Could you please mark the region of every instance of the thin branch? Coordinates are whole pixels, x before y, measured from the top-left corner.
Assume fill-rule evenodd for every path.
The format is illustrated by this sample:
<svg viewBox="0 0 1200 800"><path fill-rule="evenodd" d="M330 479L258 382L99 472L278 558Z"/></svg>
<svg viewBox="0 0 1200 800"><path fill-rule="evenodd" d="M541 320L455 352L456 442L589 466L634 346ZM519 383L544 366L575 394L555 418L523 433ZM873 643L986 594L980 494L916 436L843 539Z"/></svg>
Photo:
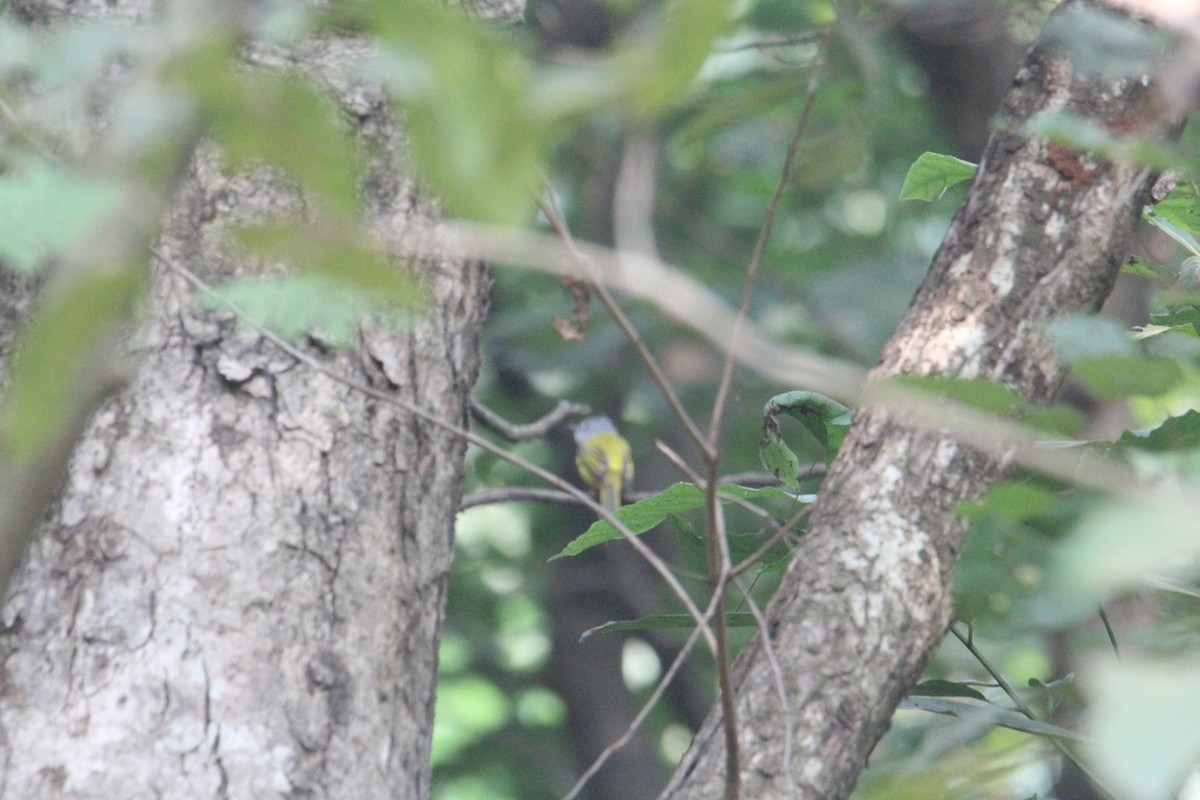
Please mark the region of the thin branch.
<svg viewBox="0 0 1200 800"><path fill-rule="evenodd" d="M578 247L559 209L552 190L547 182L546 186L552 202L548 203L544 198L538 198L540 208L566 247L569 257L576 268L586 276L593 290L609 314L633 346L643 364L674 414L700 449L707 452L709 448L703 435L682 404L661 367L628 318L620 308L599 276L591 259Z"/></svg>
<svg viewBox="0 0 1200 800"><path fill-rule="evenodd" d="M591 407L585 404L572 403L565 400L559 400L555 408L536 421L526 424L516 424L510 422L472 397L470 401L470 409L473 417L509 441L514 442L545 437L549 431L568 417L585 415L591 413Z"/></svg>
<svg viewBox="0 0 1200 800"><path fill-rule="evenodd" d="M668 669L658 683L651 695L623 733L603 750L587 770L582 774L568 793L561 800L574 800L584 788L589 780L598 772L612 755L629 742L661 698L693 648L700 632L698 628L693 631ZM710 608L706 612L706 616L711 615L714 606L710 604Z"/></svg>
<svg viewBox="0 0 1200 800"><path fill-rule="evenodd" d="M1111 646L1116 657L1120 659L1121 655L1120 648L1117 641L1113 627L1105 610L1102 605L1097 605L1097 612L1102 622Z"/></svg>
<svg viewBox="0 0 1200 800"><path fill-rule="evenodd" d="M758 637L771 670L775 688L780 698L780 711L787 721L784 726L784 769L788 779L789 796L795 798L798 794L792 767L793 740L796 718L792 711L782 668L775 652L772 637L767 635L768 627L765 617L750 592L735 573L730 573L729 577L738 589L755 620L756 627L763 633Z"/></svg>
<svg viewBox="0 0 1200 800"><path fill-rule="evenodd" d="M557 490L532 487L496 487L477 491L464 496L460 504L460 510L486 505L510 502L528 501L564 505L580 505L574 496Z"/></svg>
<svg viewBox="0 0 1200 800"><path fill-rule="evenodd" d="M750 262L747 267L745 285L723 364L721 376L711 411L709 430L709 443L714 448L718 440L720 424L731 383L734 364L734 353L738 348L743 326L747 318L758 272L768 244L779 204L792 176L799 145L808 125L814 105L824 68L829 45L834 29L831 25L824 35L808 81L805 103L787 148L780 178L764 213L764 217Z"/></svg>
<svg viewBox="0 0 1200 800"><path fill-rule="evenodd" d="M503 459L575 498L615 528L664 580L703 632L711 651L716 654L716 640L695 603L665 562L611 512L587 494L564 479L535 464L500 447L486 439L443 419L437 415L396 395L340 375L309 354L292 345L271 331L255 323L233 302L216 294L208 284L185 267L166 258L155 250L151 250L155 258L195 287L236 312L246 324L283 351L308 367L353 390L394 406Z"/></svg>
<svg viewBox="0 0 1200 800"><path fill-rule="evenodd" d="M986 658L975 645L971 634L964 635L952 624L950 630L978 662L992 677L1021 713L1035 722L1040 722L1036 715L1004 677ZM1116 800L1116 796L1064 743L1053 737L1047 738L1064 758L1074 765L1100 792L1112 800Z"/></svg>
<svg viewBox="0 0 1200 800"><path fill-rule="evenodd" d="M756 563L802 521L806 517L812 512L812 506L808 505L797 512L782 525L778 529L767 541L751 554L745 558L731 569L731 576L737 577Z"/></svg>

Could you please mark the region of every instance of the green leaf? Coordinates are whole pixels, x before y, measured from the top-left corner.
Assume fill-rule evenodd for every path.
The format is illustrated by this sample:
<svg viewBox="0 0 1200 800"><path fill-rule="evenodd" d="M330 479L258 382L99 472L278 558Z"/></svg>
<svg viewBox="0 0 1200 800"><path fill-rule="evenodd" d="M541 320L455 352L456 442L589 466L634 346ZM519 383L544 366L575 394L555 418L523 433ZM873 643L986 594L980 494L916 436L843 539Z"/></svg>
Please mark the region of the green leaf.
<svg viewBox="0 0 1200 800"><path fill-rule="evenodd" d="M141 285L141 272L137 268L94 270L78 279L67 288L51 295L20 337L6 402L0 420L0 455L18 465L26 464L38 455L44 446L63 434L63 424L71 417L79 385L87 382L84 376L94 369L105 367L95 363L94 348L104 337L117 335L117 327L125 322Z"/></svg>
<svg viewBox="0 0 1200 800"><path fill-rule="evenodd" d="M373 0L330 11L335 18L357 14L356 24L366 25L383 38L377 68L404 111L406 131L418 170L456 214L488 222L524 223L534 205L534 192L540 187L535 166L557 123L533 102L532 68L513 39L468 18L461 11L423 0L396 2Z"/></svg>
<svg viewBox="0 0 1200 800"><path fill-rule="evenodd" d="M702 507L705 495L692 483L676 483L654 496L619 508L614 515L634 534L644 533L671 516ZM577 555L585 550L611 540L622 538L621 533L605 520L597 520L581 535L568 544L565 548L549 560Z"/></svg>
<svg viewBox="0 0 1200 800"><path fill-rule="evenodd" d="M900 192L900 200L922 200L931 202L941 197L947 189L962 182L973 178L978 169L977 165L952 156L930 152L925 152L912 164L907 173Z"/></svg>
<svg viewBox="0 0 1200 800"><path fill-rule="evenodd" d="M1026 131L1035 136L1043 137L1053 144L1079 152L1079 168L1090 168L1098 163L1095 158L1136 162L1164 169L1169 168L1179 160L1170 150L1151 140L1132 138L1116 134L1093 119L1060 109L1043 111L1035 115L1025 126Z"/></svg>
<svg viewBox="0 0 1200 800"><path fill-rule="evenodd" d="M938 697L908 696L902 700L897 708L919 710L974 721L981 721L990 724L1036 735L1082 742L1083 737L1072 731L1046 723L1030 719L1024 715L987 705L982 706Z"/></svg>
<svg viewBox="0 0 1200 800"><path fill-rule="evenodd" d="M211 135L234 165L243 165L258 159L280 165L304 186L314 191L336 211L348 216L356 211L358 200L355 175L355 156L349 137L337 127L331 106L300 78L256 74L244 76L208 108Z"/></svg>
<svg viewBox="0 0 1200 800"><path fill-rule="evenodd" d="M963 503L959 509L969 520L976 520L986 513L994 514L1003 519L1018 522L1048 514L1056 504L1057 499L1054 493L1042 486L1026 482L1005 481L994 486L979 501Z"/></svg>
<svg viewBox="0 0 1200 800"><path fill-rule="evenodd" d="M902 384L937 396L955 400L980 410L992 413L1010 416L1018 414L1025 406L1024 398L1015 390L999 382L983 379L964 379L934 376L926 377L907 376L898 379Z"/></svg>
<svg viewBox="0 0 1200 800"><path fill-rule="evenodd" d="M1082 518L1054 555L1045 587L1030 610L1030 617L1041 623L1056 625L1074 621L1094 612L1096 606L1124 591L1144 585L1148 575L1170 578L1195 576L1194 559L1200 556L1200 538L1196 534L1194 510L1177 503L1160 502L1150 505L1128 501L1101 506Z"/></svg>
<svg viewBox="0 0 1200 800"><path fill-rule="evenodd" d="M1153 452L1177 452L1200 447L1200 412L1192 409L1179 416L1170 417L1157 428L1144 435L1127 430L1116 442L1117 447L1126 447Z"/></svg>
<svg viewBox="0 0 1200 800"><path fill-rule="evenodd" d="M636 38L620 49L615 57L620 82L627 87L626 92L634 113L643 118L656 116L661 110L675 105L704 64L715 41L728 25L732 4L729 0L680 0L668 6L660 25L654 30L639 29L633 34Z"/></svg>
<svg viewBox="0 0 1200 800"><path fill-rule="evenodd" d="M1185 376L1178 363L1173 359L1162 357L1110 357L1103 358L1089 358L1076 361L1071 366L1072 375L1097 397L1104 399L1112 399L1131 396L1156 396L1164 394L1180 384Z"/></svg>
<svg viewBox="0 0 1200 800"><path fill-rule="evenodd" d="M1178 275L1174 269L1138 256L1133 256L1127 263L1122 266L1122 272L1151 280L1161 285L1170 286L1176 282Z"/></svg>
<svg viewBox="0 0 1200 800"><path fill-rule="evenodd" d="M1143 211L1142 218L1169 236L1195 256L1200 256L1200 245L1190 232L1156 213L1153 209L1148 208Z"/></svg>
<svg viewBox="0 0 1200 800"><path fill-rule="evenodd" d="M313 332L319 333L322 339L335 346L345 346L351 342L360 325L367 316L397 325L403 324L405 318L382 304L378 296L347 283L320 275L305 274L270 277L252 277L231 280L215 288L213 300L207 301L210 305L231 304L254 325L272 330L287 339Z"/></svg>
<svg viewBox="0 0 1200 800"><path fill-rule="evenodd" d="M636 620L613 621L584 631L580 638L581 642L595 634L629 631L651 630L694 629L696 625L695 621L689 614L665 614L644 617ZM730 612L725 614L726 627L751 627L755 625L754 614L747 612Z"/></svg>
<svg viewBox="0 0 1200 800"><path fill-rule="evenodd" d="M939 679L930 679L917 684L909 695L914 696L937 697L959 697L970 698L982 701L986 700L985 696L980 692L967 684Z"/></svg>
<svg viewBox="0 0 1200 800"><path fill-rule="evenodd" d="M798 488L799 461L783 439L778 416L785 414L798 420L823 449L827 461L832 461L845 437L852 419L852 413L849 408L823 395L808 391L798 390L775 395L764 405L762 433L759 444L759 457L765 468L791 488Z"/></svg>
<svg viewBox="0 0 1200 800"><path fill-rule="evenodd" d="M799 460L795 454L786 444L777 430L769 438L764 431L764 439L760 440L759 451L760 462L767 471L783 483L796 491L800 488L798 476L800 468Z"/></svg>
<svg viewBox="0 0 1200 800"><path fill-rule="evenodd" d="M29 273L37 271L47 260L64 254L98 231L120 206L124 193L119 183L100 177L89 177L50 165L31 165L26 168L13 170L0 177L0 263L19 272Z"/></svg>
<svg viewBox="0 0 1200 800"><path fill-rule="evenodd" d="M1195 234L1200 234L1200 196L1198 196L1195 184L1186 181L1178 183L1168 196L1152 206L1153 213L1178 227Z"/></svg>
<svg viewBox="0 0 1200 800"><path fill-rule="evenodd" d="M646 532L662 522L679 514L702 507L704 503L704 493L693 484L681 482L671 485L658 494L618 509L614 515L635 535ZM621 533L605 520L597 520L582 534L549 560L572 556L605 542L622 538ZM793 495L775 487L748 488L730 484L723 484L718 487L719 495L734 496L749 500L775 498L783 498L793 501L802 501Z"/></svg>
<svg viewBox="0 0 1200 800"><path fill-rule="evenodd" d="M418 305L420 295L417 282L408 270L390 262L377 251L359 244L362 231L355 225L317 225L296 223L238 229L238 239L256 255L282 259L290 266L315 274L371 296L377 305L412 310Z"/></svg>

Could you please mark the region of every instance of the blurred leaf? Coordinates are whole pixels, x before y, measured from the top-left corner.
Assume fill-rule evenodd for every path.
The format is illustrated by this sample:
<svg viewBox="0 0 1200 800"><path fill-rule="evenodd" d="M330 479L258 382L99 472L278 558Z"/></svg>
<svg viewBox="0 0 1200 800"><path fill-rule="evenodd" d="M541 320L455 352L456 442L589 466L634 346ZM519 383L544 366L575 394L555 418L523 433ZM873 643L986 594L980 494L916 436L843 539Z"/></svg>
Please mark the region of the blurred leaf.
<svg viewBox="0 0 1200 800"><path fill-rule="evenodd" d="M922 200L931 202L941 197L947 189L974 177L978 169L976 164L951 156L926 151L918 158L907 171L899 196L900 200Z"/></svg>
<svg viewBox="0 0 1200 800"><path fill-rule="evenodd" d="M312 87L297 78L254 73L240 76L240 80L226 87L230 90L212 98L207 109L211 135L236 167L258 160L283 166L289 174L339 212L348 215L357 210L358 198L355 177L355 157L348 135L337 127L330 104L321 98Z"/></svg>
<svg viewBox="0 0 1200 800"><path fill-rule="evenodd" d="M105 367L95 363L93 347L104 337L117 335L119 325L125 322L136 297L141 281L139 269L121 269L95 270L77 279L67 288L48 297L43 308L31 321L18 340L18 355L13 363L12 376L0 423L0 456L19 465L27 463L38 456L44 446L58 436L70 415L85 373Z"/></svg>
<svg viewBox="0 0 1200 800"><path fill-rule="evenodd" d="M689 614L665 614L645 617L635 620L613 621L584 631L580 638L581 643L594 634L626 631L679 629L694 629L696 625L695 621ZM749 612L730 612L725 614L725 622L728 627L751 627L755 625L754 615Z"/></svg>
<svg viewBox="0 0 1200 800"><path fill-rule="evenodd" d="M980 500L961 504L960 511L969 519L978 519L982 514L990 513L1007 520L1020 521L1047 514L1054 506L1057 501L1054 493L1041 486L1026 482L1006 481L995 485Z"/></svg>
<svg viewBox="0 0 1200 800"><path fill-rule="evenodd" d="M293 266L370 295L376 305L412 310L418 305L419 293L417 282L408 270L391 263L376 250L360 245L357 240L363 235L356 225L345 227L296 223L238 229L238 239L257 255L281 259Z"/></svg>
<svg viewBox="0 0 1200 800"><path fill-rule="evenodd" d="M314 274L255 277L230 280L214 289L215 299L208 303L214 306L224 302L234 305L252 324L274 331L287 339L314 332L332 345L343 346L351 341L365 317L370 316L399 325L404 318L387 308L374 293L354 287L342 281Z"/></svg>
<svg viewBox="0 0 1200 800"><path fill-rule="evenodd" d="M1179 365L1174 359L1163 357L1106 357L1102 358L1085 358L1072 363L1071 372L1087 389L1101 399L1110 399L1138 395L1155 396L1164 394L1177 386L1185 377Z"/></svg>
<svg viewBox="0 0 1200 800"><path fill-rule="evenodd" d="M924 680L917 684L910 693L910 696L943 697L962 697L985 701L985 696L974 688L966 684L939 679Z"/></svg>
<svg viewBox="0 0 1200 800"><path fill-rule="evenodd" d="M1075 315L1054 320L1046 325L1046 330L1054 345L1056 353L1061 359L1070 364L1082 359L1104 356L1137 356L1140 351L1125 328L1114 320L1093 315Z"/></svg>
<svg viewBox="0 0 1200 800"><path fill-rule="evenodd" d="M1131 138L1119 135L1089 118L1060 109L1040 111L1026 123L1025 128L1029 134L1047 139L1051 144L1067 148L1077 154L1077 168L1082 171L1091 170L1099 167L1099 158L1140 163L1164 169L1170 168L1179 160L1178 156L1158 143L1143 139Z"/></svg>
<svg viewBox="0 0 1200 800"><path fill-rule="evenodd" d="M453 9L422 0L395 3L384 0L371 0L333 9L334 19L355 19L384 38L384 57L379 62L390 90L403 106L407 133L420 174L435 187L439 195L456 214L486 221L517 223L526 220L539 184L534 166L554 130L553 120L533 103L531 67L512 40Z"/></svg>
<svg viewBox="0 0 1200 800"><path fill-rule="evenodd" d="M1168 41L1164 33L1150 26L1105 8L1077 6L1068 8L1050 17L1041 34L1046 46L1066 54L1074 68L1091 75L1112 78L1131 77L1152 71L1166 52Z"/></svg>
<svg viewBox="0 0 1200 800"><path fill-rule="evenodd" d="M1021 714L988 705L977 705L936 697L908 696L901 701L897 708L920 710L974 721L979 720L990 724L1040 736L1077 741L1082 741L1083 737L1069 730L1046 723L1030 719Z"/></svg>
<svg viewBox="0 0 1200 800"><path fill-rule="evenodd" d="M1087 750L1092 764L1118 796L1138 800L1173 800L1200 757L1200 726L1195 725L1200 716L1200 666L1191 660L1151 660L1144 658L1127 658L1115 663L1096 662L1084 674L1082 683L1091 701L1086 724L1091 740Z"/></svg>
<svg viewBox="0 0 1200 800"><path fill-rule="evenodd" d="M123 198L123 189L116 181L94 176L87 177L55 166L30 164L27 168L14 170L0 176L0 264L25 273L37 271L49 259L62 255L99 230L102 223L110 223Z"/></svg>
<svg viewBox="0 0 1200 800"><path fill-rule="evenodd" d="M1127 501L1095 507L1081 519L1070 535L1057 549L1052 559L1049 578L1030 611L1031 618L1042 624L1058 625L1071 622L1093 612L1096 606L1123 592L1142 585L1149 574L1168 578L1185 577L1196 574L1195 560L1200 554L1200 538L1196 534L1193 511L1179 504L1159 502L1148 506Z"/></svg>
<svg viewBox="0 0 1200 800"><path fill-rule="evenodd" d="M615 59L622 84L628 86L629 101L635 114L642 117L655 117L662 110L674 105L692 82L707 58L713 44L728 24L732 4L731 0L681 0L667 6L659 25L651 30L640 30L637 39L626 43L618 50Z"/></svg>
<svg viewBox="0 0 1200 800"><path fill-rule="evenodd" d="M998 382L985 379L965 379L935 376L905 376L895 379L906 386L940 397L956 401L982 411L1005 416L1016 416L1026 408L1025 399L1015 390Z"/></svg>
<svg viewBox="0 0 1200 800"><path fill-rule="evenodd" d="M504 725L511 713L511 703L502 690L490 681L478 676L444 678L438 682L435 716L438 721L433 740L433 762L439 763L451 758L459 751Z"/></svg>

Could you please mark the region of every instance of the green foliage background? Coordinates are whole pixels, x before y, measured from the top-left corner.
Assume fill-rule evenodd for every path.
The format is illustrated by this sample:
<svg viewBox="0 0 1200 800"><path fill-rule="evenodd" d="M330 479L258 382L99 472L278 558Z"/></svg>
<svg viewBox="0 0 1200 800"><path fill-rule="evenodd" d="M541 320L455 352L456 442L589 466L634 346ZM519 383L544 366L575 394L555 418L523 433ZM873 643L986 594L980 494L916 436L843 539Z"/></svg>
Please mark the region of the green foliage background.
<svg viewBox="0 0 1200 800"><path fill-rule="evenodd" d="M421 291L395 263L369 247L357 220L356 153L321 92L265 69L230 69L245 31L286 48L312 34L353 32L376 39L380 55L357 66L363 78L385 84L407 122L415 167L452 217L546 228L533 203L545 175L578 238L612 244L612 194L625 147L652 149L653 229L660 254L734 305L818 62L818 88L749 311L775 338L869 365L901 316L944 233L978 154L955 153L930 101L930 82L894 34L892 5L808 0L612 2L591 7L605 31L586 51L566 48L532 6L527 27L500 30L417 0L375 0L318 15L270 2L251 18L224 4L179 3L180 15L134 28L97 23L31 27L0 16L0 270L46 275L51 291L23 334L0 414L0 476L16 476L63 435L97 338L131 321L145 288L159 216L197 141L211 138L234 167L273 163L306 191L319 220L302 226L272 220L240 237L263 273L217 287L214 303L235 302L251 320L291 336L317 333L331 347L351 340L362 316L401 326L420 310ZM1142 507L1024 473L962 510L973 526L957 577L958 611L980 647L1045 721L1091 733L1084 752L1099 774L1129 797L1167 797L1200 752L1200 742L1183 735L1198 715L1196 535L1176 508ZM583 642L553 641L555 606L547 588L572 559L548 561L593 524L577 512L525 503L474 508L461 514L441 665L434 752L438 800L561 797L584 766L568 745L569 709L546 675L553 647L590 648L603 637L626 636L621 667L626 691L643 700L662 666L662 641L682 642L678 603L657 585L652 618L600 630ZM1116 441L1087 444L1091 457L1125 464L1147 479L1195 492L1200 438L1196 265L1200 260L1194 136L1170 154L1098 138L1075 139L1060 118L1039 132L1075 146L1166 164L1180 170L1179 186L1146 220L1170 239L1144 246L1127 271L1150 287L1149 315L1137 327L1093 318L1064 320L1051 331L1084 396L1129 409L1129 430ZM678 425L627 341L595 305L578 341L560 336L553 318L578 316L568 292L553 278L499 266L478 400L515 421L531 420L565 397L613 415L634 447L640 492L653 494L684 479L652 445L656 438L692 457ZM985 798L1048 796L1061 764L1045 739L982 720L968 705L955 717L902 709L859 784L858 798ZM626 309L696 419L708 418L721 356L642 302ZM669 558L696 599L707 596L695 492L683 486L621 513L645 516L646 539ZM764 403L787 390L739 369L722 424L722 473L759 472ZM792 396L794 419L782 419L773 447L792 449L799 464L822 464L833 456L846 423L817 398ZM929 695L1009 706L977 658L952 639L929 669ZM692 733L680 705L668 700L651 716L634 747L650 747L664 776ZM1093 36L1141 70L1154 47L1102 16L1082 17L1062 39L1083 48ZM778 522L820 488L815 469L786 491L729 489ZM471 451L468 490L532 484L531 478L493 455ZM562 431L512 448L530 460L571 474L569 435ZM729 504L731 549L751 553L771 534L763 517ZM930 387L1007 417L1033 415L995 387ZM750 572L759 603L769 598L794 539L785 539ZM1035 420L1051 437L1085 441L1082 413L1066 410ZM1013 2L1009 29L1027 39L1047 9ZM91 124L89 91L121 95L102 130ZM711 698L712 668L701 652L687 680ZM1095 608L1114 603L1113 630L1125 658L1117 660ZM98 77L118 58L134 78L112 87ZM731 624L745 626L745 609L731 607ZM776 449L767 466L791 463Z"/></svg>

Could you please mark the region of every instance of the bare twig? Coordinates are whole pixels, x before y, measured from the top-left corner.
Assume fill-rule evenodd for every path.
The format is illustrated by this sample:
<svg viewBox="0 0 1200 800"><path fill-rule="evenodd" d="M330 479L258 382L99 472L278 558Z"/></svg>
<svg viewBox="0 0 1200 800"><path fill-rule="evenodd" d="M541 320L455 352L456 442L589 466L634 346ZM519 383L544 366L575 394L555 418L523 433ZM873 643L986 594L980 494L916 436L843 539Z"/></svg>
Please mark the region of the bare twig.
<svg viewBox="0 0 1200 800"><path fill-rule="evenodd" d="M690 436L702 450L708 451L707 441L683 406L661 367L628 318L622 311L601 279L591 259L578 247L559 209L552 190L547 182L547 190L552 202L539 198L540 208L561 239L573 264L585 275L606 310L634 347L640 359L671 409Z"/></svg>
<svg viewBox="0 0 1200 800"><path fill-rule="evenodd" d="M970 634L964 635L952 624L950 630L978 662L992 677L1018 710L1031 720L1040 721L1031 709L999 671L991 664L976 646ZM1116 800L1116 796L1065 744L1055 737L1046 737L1062 756L1080 770L1099 791L1111 800Z"/></svg>
<svg viewBox="0 0 1200 800"><path fill-rule="evenodd" d="M711 413L709 432L709 443L715 447L719 434L720 423L731 383L735 356L748 313L758 272L769 241L778 207L784 193L791 180L799 144L806 130L811 116L824 67L829 44L833 30L832 25L824 35L808 81L805 103L787 148L781 173L772 196L764 212L764 217L750 262L747 267L742 297L735 319Z"/></svg>
<svg viewBox="0 0 1200 800"><path fill-rule="evenodd" d="M549 430L556 426L568 417L585 415L591 412L591 407L585 404L572 403L561 399L554 409L536 421L526 424L513 424L475 399L471 397L470 408L473 417L509 441L515 442L547 436Z"/></svg>
<svg viewBox="0 0 1200 800"><path fill-rule="evenodd" d="M561 800L573 800L615 752L628 743L661 698L695 645L700 632L697 628L691 634L650 696L623 733L606 747L578 779L570 791ZM705 615L711 615L715 606L711 604Z"/></svg>
<svg viewBox="0 0 1200 800"><path fill-rule="evenodd" d="M155 258L198 289L214 298L221 304L236 311L246 324L283 351L308 367L353 390L392 405L448 432L517 466L576 499L614 527L664 580L690 615L702 629L706 642L714 654L717 650L716 641L706 621L690 596L665 562L611 512L587 494L564 479L535 464L500 447L486 439L443 419L436 414L395 395L338 374L309 354L292 345L269 330L252 322L236 304L216 294L208 284L182 265L173 262L156 251L151 251Z"/></svg>
<svg viewBox="0 0 1200 800"><path fill-rule="evenodd" d="M795 798L798 794L792 769L793 731L796 720L791 708L790 697L784 679L783 670L778 660L772 639L769 635L761 635L758 640L770 667L776 691L780 698L780 710L787 721L784 727L784 767L787 777L790 797ZM768 630L766 620L761 610L748 589L743 585L740 578L734 573L729 577L738 589L755 620L757 629L764 631Z"/></svg>
<svg viewBox="0 0 1200 800"><path fill-rule="evenodd" d="M1115 635L1115 631L1103 606L1097 605L1097 612L1102 622L1111 646L1115 655L1119 659L1121 656L1121 651Z"/></svg>
<svg viewBox="0 0 1200 800"><path fill-rule="evenodd" d="M565 505L575 505L579 504L575 497L559 490L530 487L496 487L477 491L463 497L460 506L460 510L485 505L509 502L529 501Z"/></svg>

